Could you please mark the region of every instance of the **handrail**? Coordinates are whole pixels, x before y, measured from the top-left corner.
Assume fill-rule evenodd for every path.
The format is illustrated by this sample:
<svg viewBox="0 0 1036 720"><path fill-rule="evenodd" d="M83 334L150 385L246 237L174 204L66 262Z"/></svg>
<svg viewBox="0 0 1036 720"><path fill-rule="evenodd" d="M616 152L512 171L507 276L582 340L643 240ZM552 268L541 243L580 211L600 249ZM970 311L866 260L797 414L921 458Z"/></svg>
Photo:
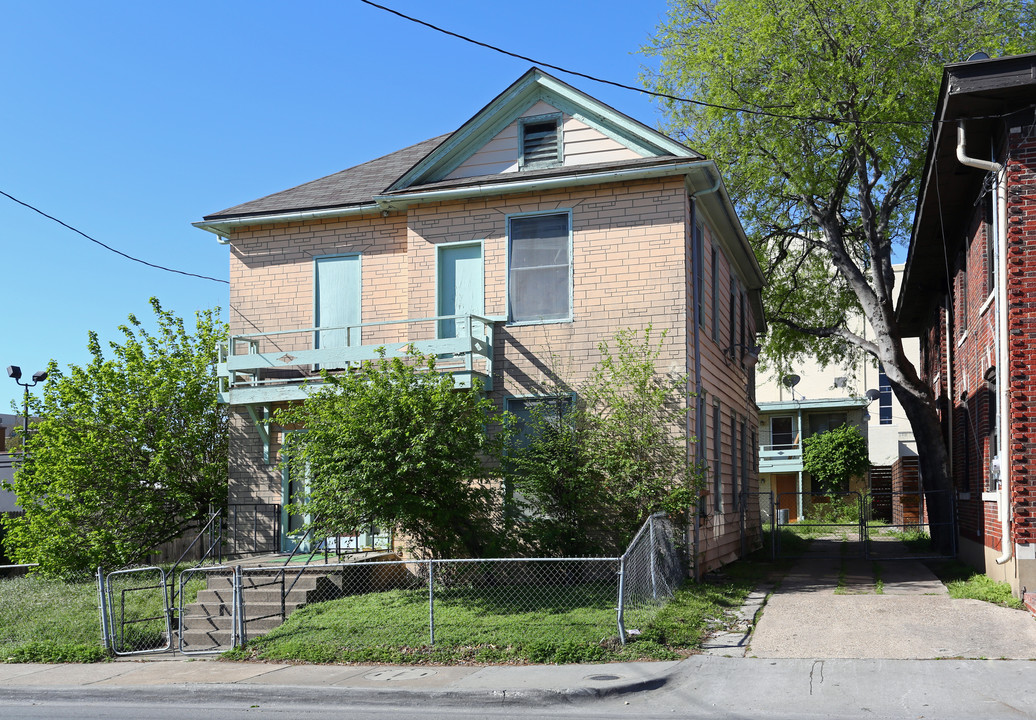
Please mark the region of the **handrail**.
<svg viewBox="0 0 1036 720"><path fill-rule="evenodd" d="M168 604L170 615L174 607L177 607L176 601L177 593L175 578L178 567L200 538L202 538L216 520L221 517L223 509L219 508L210 515L209 519L174 564L167 576L169 586L171 590L170 596L171 600ZM220 552L219 561L222 562L222 525L218 525L218 532L213 534L213 540L196 564L200 566L210 556L214 547L218 547Z"/></svg>
<svg viewBox="0 0 1036 720"><path fill-rule="evenodd" d="M405 324L470 318L474 321L489 325L493 324L498 321L473 314L462 314L460 315L448 315L411 319L369 322L350 325L304 328L299 328L288 330L235 335L230 338L231 344L235 341L245 341L251 339L268 337L272 336L341 330L349 330L355 328L375 327L380 326ZM235 354L230 347L231 355Z"/></svg>

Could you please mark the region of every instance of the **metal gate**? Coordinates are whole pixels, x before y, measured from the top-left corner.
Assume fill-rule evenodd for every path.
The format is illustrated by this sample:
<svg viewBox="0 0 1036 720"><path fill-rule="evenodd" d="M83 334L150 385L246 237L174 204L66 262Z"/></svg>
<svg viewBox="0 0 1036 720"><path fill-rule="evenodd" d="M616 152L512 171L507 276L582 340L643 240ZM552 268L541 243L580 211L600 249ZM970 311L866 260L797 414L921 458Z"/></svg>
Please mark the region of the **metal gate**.
<svg viewBox="0 0 1036 720"><path fill-rule="evenodd" d="M857 492L816 493L804 492L785 492L776 494L776 510L777 522L773 525L775 556L780 559L801 555L806 544L810 557L827 558L864 558L867 552L864 504L861 494Z"/></svg>
<svg viewBox="0 0 1036 720"><path fill-rule="evenodd" d="M116 655L130 655L166 652L171 649L173 633L166 573L161 568L153 566L112 572L106 575L99 567L98 572L102 634L105 645Z"/></svg>
<svg viewBox="0 0 1036 720"><path fill-rule="evenodd" d="M773 558L791 558L807 554L811 557L826 558L861 558L881 560L954 558L957 550L957 527L954 491L925 492L912 490L902 491L820 493L790 492L777 494L771 523ZM936 524L930 519L926 503L934 501L948 504L945 510L950 519ZM932 539L932 533L949 535L950 540L941 550Z"/></svg>

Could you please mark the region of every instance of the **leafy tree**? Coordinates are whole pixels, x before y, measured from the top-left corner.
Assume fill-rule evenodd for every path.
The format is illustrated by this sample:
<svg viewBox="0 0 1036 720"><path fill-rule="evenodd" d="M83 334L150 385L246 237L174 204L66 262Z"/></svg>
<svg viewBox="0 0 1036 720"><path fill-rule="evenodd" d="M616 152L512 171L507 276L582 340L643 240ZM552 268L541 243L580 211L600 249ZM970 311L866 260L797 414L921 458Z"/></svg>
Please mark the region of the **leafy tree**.
<svg viewBox="0 0 1036 720"><path fill-rule="evenodd" d="M812 478L814 490L827 493L845 491L851 478L861 476L869 470L870 466L867 442L857 426L845 424L826 432L815 434L803 441L803 468Z"/></svg>
<svg viewBox="0 0 1036 720"><path fill-rule="evenodd" d="M508 482L524 505L525 521L542 553L621 552L648 515L660 511L681 515L695 503L700 480L687 461L685 379L664 374L656 366L666 337L664 332L655 340L650 326L642 332L625 329L615 334L614 349L606 342L599 345L601 359L575 392L558 387L554 394L564 399L539 402L521 429L512 418L506 438Z"/></svg>
<svg viewBox="0 0 1036 720"><path fill-rule="evenodd" d="M308 494L294 499L293 514L310 514L318 532L345 532L371 524L396 528L412 543L413 549L427 551L434 557L483 556L493 548L492 512L497 503L494 487L486 481L485 459L490 450L487 430L493 404L478 390L456 392L452 375L435 373L435 358L412 354L407 358L381 358L342 374L323 373L323 388L302 403L279 412L275 419L282 425L306 428L287 437L284 453L290 468L308 473Z"/></svg>
<svg viewBox="0 0 1036 720"><path fill-rule="evenodd" d="M216 352L227 331L216 309L197 313L194 331L188 332L183 321L151 298L158 331L151 335L132 314L121 328L122 343L110 342L111 357L106 357L95 332L89 334L90 363L83 368L72 364L65 373L52 360L42 398L33 403L34 413L43 419L33 425L12 485L25 516L5 519L7 554L18 562L38 562L43 572L63 574L86 570L101 565L112 567L141 562L157 546L180 535L205 518L211 506L222 507L226 500L228 472L228 432L226 407L217 404Z"/></svg>
<svg viewBox="0 0 1036 720"><path fill-rule="evenodd" d="M927 492L952 489L934 396L904 353L903 335L894 310L892 249L909 238L911 213L944 64L960 61L979 48L995 55L1034 50L1034 4L1020 0L859 0L672 0L668 17L646 51L660 58L660 69L645 80L655 90L709 104L666 101L667 129L718 162L768 280L764 301L770 325L766 353L780 367L806 355L852 367L863 353L881 362L919 442L921 471ZM942 549L951 548L949 493L929 494L934 542ZM852 321L863 317L870 331L861 334Z"/></svg>

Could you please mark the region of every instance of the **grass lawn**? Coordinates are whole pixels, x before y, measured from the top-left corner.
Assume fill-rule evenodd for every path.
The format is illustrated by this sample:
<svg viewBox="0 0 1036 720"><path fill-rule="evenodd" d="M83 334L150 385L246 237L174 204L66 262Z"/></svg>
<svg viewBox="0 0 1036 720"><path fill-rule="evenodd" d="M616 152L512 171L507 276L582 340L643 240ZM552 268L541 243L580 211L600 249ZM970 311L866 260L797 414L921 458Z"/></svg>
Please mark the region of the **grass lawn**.
<svg viewBox="0 0 1036 720"><path fill-rule="evenodd" d="M556 663L626 661L645 659L677 659L692 653L704 636L729 613L737 609L755 584L755 579L728 576L716 583L686 583L662 609L632 609L626 616L626 629L637 630L623 647L617 638L615 590L601 586L514 586L438 593L435 604L436 644L430 645L428 595L426 590L396 590L343 598L306 606L294 612L283 625L251 641L246 648L223 654L230 659L289 660L325 663L344 662L382 662L399 664Z"/></svg>
<svg viewBox="0 0 1036 720"><path fill-rule="evenodd" d="M105 660L109 657L101 645L97 582L93 579L71 582L31 575L0 580L0 662L95 662ZM123 637L125 646L154 647L165 644L165 619L127 625ZM164 605L156 592L143 591L126 593L126 618L162 617ZM186 587L189 601L204 584L202 580L193 580ZM115 581L116 605L120 605L121 595L118 590L132 585ZM133 576L121 576L129 582Z"/></svg>
<svg viewBox="0 0 1036 720"><path fill-rule="evenodd" d="M933 561L927 564L936 575L946 586L951 597L961 599L976 599L1014 609L1024 609L1023 600L1013 597L1009 583L995 581L971 567L957 560Z"/></svg>

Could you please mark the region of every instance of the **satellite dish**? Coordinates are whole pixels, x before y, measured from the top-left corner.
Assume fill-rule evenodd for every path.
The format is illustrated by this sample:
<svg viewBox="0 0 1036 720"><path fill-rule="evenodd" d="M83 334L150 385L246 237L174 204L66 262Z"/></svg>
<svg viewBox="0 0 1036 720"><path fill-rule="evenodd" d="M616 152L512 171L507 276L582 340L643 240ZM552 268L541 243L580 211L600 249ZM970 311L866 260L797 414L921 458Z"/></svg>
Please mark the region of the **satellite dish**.
<svg viewBox="0 0 1036 720"><path fill-rule="evenodd" d="M795 374L791 374L784 377L781 382L785 386L789 388L793 388L799 383L801 378Z"/></svg>
<svg viewBox="0 0 1036 720"><path fill-rule="evenodd" d="M870 389L866 391L865 395L870 402L872 402L880 398L881 394L879 390L874 389Z"/></svg>
<svg viewBox="0 0 1036 720"><path fill-rule="evenodd" d="M966 61L969 62L981 60L987 60L991 57L986 53L982 51L977 52L973 53L968 57Z"/></svg>

